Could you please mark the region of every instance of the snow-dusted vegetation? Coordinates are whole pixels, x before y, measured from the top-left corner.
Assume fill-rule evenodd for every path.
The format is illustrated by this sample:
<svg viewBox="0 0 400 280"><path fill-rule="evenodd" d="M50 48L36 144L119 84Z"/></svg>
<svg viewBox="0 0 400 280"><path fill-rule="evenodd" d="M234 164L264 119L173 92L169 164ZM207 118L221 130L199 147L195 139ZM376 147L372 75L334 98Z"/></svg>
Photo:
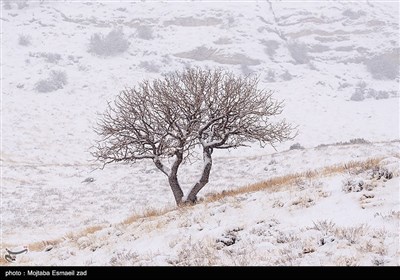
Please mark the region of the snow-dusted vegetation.
<svg viewBox="0 0 400 280"><path fill-rule="evenodd" d="M400 137L399 126L399 4L392 2L254 2L108 2L2 1L2 46L1 216L1 256L6 254L5 248L18 251L21 246L27 246L29 252L17 255L14 263L1 258L0 265L321 265L399 265L399 226L400 220L399 189ZM162 74L188 67L220 68L238 75L258 75L260 88L270 89L277 100L286 100L281 118L297 126L299 133L294 140L264 148L254 143L249 147L214 152L210 181L198 196L198 204L176 208L167 179L151 161L132 165L117 163L101 169L102 164L93 160L90 149L97 138L94 128L100 116L121 91L145 79L160 78ZM203 165L201 151L193 150L193 159L182 164L180 183L184 194L191 190Z"/></svg>

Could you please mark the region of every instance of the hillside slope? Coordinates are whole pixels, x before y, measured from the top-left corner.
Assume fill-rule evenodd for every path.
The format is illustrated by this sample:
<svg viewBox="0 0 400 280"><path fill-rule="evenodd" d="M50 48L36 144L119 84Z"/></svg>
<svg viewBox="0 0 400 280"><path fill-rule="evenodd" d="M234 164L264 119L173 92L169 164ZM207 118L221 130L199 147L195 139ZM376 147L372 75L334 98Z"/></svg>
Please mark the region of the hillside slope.
<svg viewBox="0 0 400 280"><path fill-rule="evenodd" d="M290 184L286 178L271 181L254 192L242 192L233 196L225 195L218 199L207 199L197 205L175 209L148 212L142 216L134 216L121 223L88 228L81 232L70 233L62 239L41 243L31 244L29 254L18 256L18 264L29 265L399 265L400 250L398 229L400 224L399 192L400 156L348 164L343 169L331 168L295 176Z"/></svg>
<svg viewBox="0 0 400 280"><path fill-rule="evenodd" d="M400 148L399 59L399 2L320 2L300 3L275 1L257 2L206 1L162 2L2 1L1 6L1 162L1 218L2 254L5 247L31 246L29 254L18 257L17 264L183 264L196 264L198 256L185 256L191 245L200 248L203 241L209 244L210 264L237 264L229 256L231 248L241 249L230 254L236 257L243 253L243 264L315 264L321 255L321 264L370 264L377 258L376 264L395 264L399 244L394 230L398 222L399 195L398 178L379 183L366 200L372 202L363 210L365 191L345 194L341 190L346 173L304 182L304 188L287 186L278 192L245 194L166 213L152 219L121 225L127 217L164 209L174 209L173 198L165 179L149 161L130 166L117 164L101 170L90 154L90 148L96 139L93 129L99 114L124 86L133 86L140 80L160 77L164 73L192 66L208 68L220 67L238 74L259 74L261 87L273 90L275 98L286 101L283 117L298 127L299 134L295 141L279 144L276 150L256 146L216 153L210 183L199 196L206 200L214 194L277 177L339 164L376 158L398 157ZM338 243L326 246L316 245L322 234L309 228L322 221L335 223L328 232ZM183 189L187 190L198 176L199 162L186 163L181 173ZM346 227L360 227L365 222L370 228L348 229L362 234L355 245L347 246ZM220 250L217 240L231 234L245 241ZM45 253L42 241L58 240L51 251ZM315 254L301 253L309 239ZM376 231L389 236L387 241L373 238ZM343 255L329 255L330 246L343 251ZM246 257L253 249L259 256L252 261ZM281 235L290 237L282 243L274 239ZM297 142L306 149L288 149ZM324 199L318 190L331 194ZM278 259L280 250L288 259ZM372 171L365 170L364 180ZM76 236L88 238L77 242ZM344 144L320 145L348 141ZM84 183L89 176L94 182ZM298 197L300 207L293 204ZM79 236L86 231L93 235Z"/></svg>

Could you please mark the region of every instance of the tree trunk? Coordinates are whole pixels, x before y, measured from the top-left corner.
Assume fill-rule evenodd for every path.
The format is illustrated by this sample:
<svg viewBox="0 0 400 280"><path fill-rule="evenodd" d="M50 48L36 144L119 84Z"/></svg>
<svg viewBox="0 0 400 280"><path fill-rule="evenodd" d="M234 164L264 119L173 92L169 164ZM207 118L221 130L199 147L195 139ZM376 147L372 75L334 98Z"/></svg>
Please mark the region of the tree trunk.
<svg viewBox="0 0 400 280"><path fill-rule="evenodd" d="M169 183L175 199L177 205L179 205L182 203L183 193L183 192L181 188L177 179L177 176L171 176L167 179L169 179Z"/></svg>
<svg viewBox="0 0 400 280"><path fill-rule="evenodd" d="M168 177L168 181L173 194L177 205L179 205L182 203L183 193L178 181L177 175L179 167L183 160L183 155L180 153L176 153L176 159L173 165L172 166L171 170L169 170L163 165L161 161L157 158L154 160L154 163L158 169L162 172Z"/></svg>
<svg viewBox="0 0 400 280"><path fill-rule="evenodd" d="M183 192L179 184L177 175L179 167L183 160L183 156L180 152L176 154L176 159L171 169L171 171L168 177L168 180L175 199L177 205L179 205L182 203L183 193Z"/></svg>
<svg viewBox="0 0 400 280"><path fill-rule="evenodd" d="M191 190L187 198L187 202L194 203L196 202L198 192L208 183L209 179L209 177L212 165L212 148L204 148L203 151L203 157L204 165L202 174L200 179L194 186Z"/></svg>

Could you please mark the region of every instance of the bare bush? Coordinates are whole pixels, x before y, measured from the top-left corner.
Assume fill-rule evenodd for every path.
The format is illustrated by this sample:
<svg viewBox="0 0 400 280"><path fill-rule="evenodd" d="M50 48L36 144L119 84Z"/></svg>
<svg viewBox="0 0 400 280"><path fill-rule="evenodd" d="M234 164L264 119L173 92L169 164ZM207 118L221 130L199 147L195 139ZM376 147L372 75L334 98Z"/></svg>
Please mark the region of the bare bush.
<svg viewBox="0 0 400 280"><path fill-rule="evenodd" d="M212 245L210 242L192 243L190 239L188 242L184 243L181 250L178 253L178 259L171 261L171 264L181 266L208 266L217 265L221 263L220 257L218 255L218 251Z"/></svg>
<svg viewBox="0 0 400 280"><path fill-rule="evenodd" d="M375 256L372 260L372 264L375 266L383 266L387 263L389 262L383 257L377 257Z"/></svg>
<svg viewBox="0 0 400 280"><path fill-rule="evenodd" d="M357 258L353 256L349 257L345 256L339 256L336 260L335 266L358 266L359 262L358 258Z"/></svg>
<svg viewBox="0 0 400 280"><path fill-rule="evenodd" d="M367 97L374 98L378 100L381 99L386 99L390 97L391 93L387 91L379 90L378 91L374 89L371 88L367 90Z"/></svg>
<svg viewBox="0 0 400 280"><path fill-rule="evenodd" d="M363 138L353 138L348 141L344 141L336 142L332 144L321 144L317 146L317 148L331 146L351 145L358 144L371 144L371 142Z"/></svg>
<svg viewBox="0 0 400 280"><path fill-rule="evenodd" d="M272 70L268 70L266 78L267 83L268 82L275 82L275 72Z"/></svg>
<svg viewBox="0 0 400 280"><path fill-rule="evenodd" d="M12 7L10 1L11 0L4 0L3 3L3 7L5 10L9 10L13 8Z"/></svg>
<svg viewBox="0 0 400 280"><path fill-rule="evenodd" d="M137 264L137 263L139 260L139 256L138 254L134 252L129 251L127 252L119 252L114 255L110 260L110 265L115 266L131 266Z"/></svg>
<svg viewBox="0 0 400 280"><path fill-rule="evenodd" d="M293 76L288 72L290 71L285 70L285 72L280 76L283 80L287 81L292 80Z"/></svg>
<svg viewBox="0 0 400 280"><path fill-rule="evenodd" d="M276 53L276 51L279 47L279 43L276 41L272 40L268 40L266 41L262 41L262 43L266 46L265 51L272 60L273 57Z"/></svg>
<svg viewBox="0 0 400 280"><path fill-rule="evenodd" d="M387 168L379 166L377 166L373 168L372 176L370 176L374 179L380 180L382 178L388 180L392 179L393 177L393 172L388 170Z"/></svg>
<svg viewBox="0 0 400 280"><path fill-rule="evenodd" d="M166 175L177 204L183 203L183 193L178 180L178 171L184 160L192 157L195 147L202 148L204 165L199 179L194 185L187 196L186 202L195 203L198 192L208 183L212 165L212 155L215 150L243 147L250 142L257 142L262 145L273 144L294 138L292 126L283 120L272 123L271 119L282 112L283 105L272 98L272 92L258 89L258 78L236 76L229 72L218 70L203 70L196 68L168 74L161 79L140 82L137 87L125 89L108 108L99 121L96 131L101 138L93 148L93 155L105 165L114 162L126 162L131 163L145 159L151 160L162 173ZM171 168L164 165L163 159L174 158Z"/></svg>
<svg viewBox="0 0 400 280"><path fill-rule="evenodd" d="M325 52L330 50L330 47L326 45L322 45L316 44L318 45L312 45L309 51L312 52L318 53Z"/></svg>
<svg viewBox="0 0 400 280"><path fill-rule="evenodd" d="M231 44L232 42L232 40L228 37L222 37L213 42L216 44L221 45Z"/></svg>
<svg viewBox="0 0 400 280"><path fill-rule="evenodd" d="M29 6L28 4L28 0L18 0L20 1L16 1L18 9L23 9Z"/></svg>
<svg viewBox="0 0 400 280"><path fill-rule="evenodd" d="M238 65L256 65L260 64L260 60L250 58L245 55L239 53L233 54L226 54L217 49L204 46L201 46L191 51L178 53L174 55L181 58L193 59L199 61L211 60L221 64Z"/></svg>
<svg viewBox="0 0 400 280"><path fill-rule="evenodd" d="M102 56L113 56L125 52L128 48L130 44L127 39L126 40L122 29L113 29L106 35L101 34L97 33L90 38L89 47L88 51L97 55Z"/></svg>
<svg viewBox="0 0 400 280"><path fill-rule="evenodd" d="M44 58L46 62L51 63L57 64L61 59L61 55L57 53L44 52L40 52L32 53L33 52L29 53L29 56L37 58Z"/></svg>
<svg viewBox="0 0 400 280"><path fill-rule="evenodd" d="M359 192L363 190L364 184L363 180L359 179L355 179L355 178L350 177L343 180L342 190L346 193L355 192Z"/></svg>
<svg viewBox="0 0 400 280"><path fill-rule="evenodd" d="M342 12L342 15L347 17L351 19L351 20L355 20L365 15L365 12L361 10L355 11L354 11L350 9L346 9L346 10Z"/></svg>
<svg viewBox="0 0 400 280"><path fill-rule="evenodd" d="M309 56L308 55L308 50L307 46L303 43L298 43L300 42L293 41L288 44L288 49L290 53L296 64L305 64L309 62L310 60Z"/></svg>
<svg viewBox="0 0 400 280"><path fill-rule="evenodd" d="M291 145L289 149L290 150L301 150L305 149L300 143L296 143L292 145Z"/></svg>
<svg viewBox="0 0 400 280"><path fill-rule="evenodd" d="M45 93L55 91L59 89L62 89L67 83L67 76L65 72L63 71L51 71L48 78L41 80L36 83L35 88L38 92Z"/></svg>
<svg viewBox="0 0 400 280"><path fill-rule="evenodd" d="M291 243L300 240L300 238L294 234L293 233L289 233L279 232L279 233L276 237L276 241L278 244L282 244Z"/></svg>
<svg viewBox="0 0 400 280"><path fill-rule="evenodd" d="M306 196L301 196L294 199L291 204L292 206L296 206L300 208L308 208L314 205L315 205L315 200L313 198Z"/></svg>
<svg viewBox="0 0 400 280"><path fill-rule="evenodd" d="M351 86L351 84L347 82L341 83L343 82L339 82L339 86L338 89L341 90L345 88L347 88Z"/></svg>
<svg viewBox="0 0 400 280"><path fill-rule="evenodd" d="M289 245L291 246L287 246L282 249L279 250L277 254L278 256L274 263L275 265L284 266L290 266L299 265L299 260L302 256L302 252L301 254L298 249L293 246L293 244Z"/></svg>
<svg viewBox="0 0 400 280"><path fill-rule="evenodd" d="M363 138L355 138L351 139L347 142L343 142L344 145L348 144L347 143L351 145L354 144L371 144L371 142L367 140L366 140Z"/></svg>
<svg viewBox="0 0 400 280"><path fill-rule="evenodd" d="M146 40L150 40L154 38L153 31L152 27L150 26L141 25L136 28L136 36L141 39Z"/></svg>
<svg viewBox="0 0 400 280"><path fill-rule="evenodd" d="M18 38L18 44L22 46L27 46L31 44L31 37L28 35L26 35L20 34Z"/></svg>
<svg viewBox="0 0 400 280"><path fill-rule="evenodd" d="M365 99L364 94L364 90L359 88L356 88L354 93L351 95L350 100L355 101L363 101Z"/></svg>
<svg viewBox="0 0 400 280"><path fill-rule="evenodd" d="M144 61L140 62L139 66L144 69L148 71L149 72L156 73L160 72L160 66L155 63L156 62L150 61Z"/></svg>
<svg viewBox="0 0 400 280"><path fill-rule="evenodd" d="M164 25L168 26L169 25L174 25L190 27L203 26L212 26L217 25L222 23L222 20L218 18L214 17L197 18L191 17L178 17L171 20L166 21L165 20Z"/></svg>
<svg viewBox="0 0 400 280"><path fill-rule="evenodd" d="M237 234L238 232L243 230L243 228L234 228L236 229L229 230L224 233L220 239L219 237L216 241L217 245L217 249L220 249L226 246L227 247L231 246L237 243L240 239Z"/></svg>
<svg viewBox="0 0 400 280"><path fill-rule="evenodd" d="M319 221L313 222L314 226L313 229L320 231L324 236L329 235L333 233L336 226L336 225L334 222L326 220L323 220Z"/></svg>
<svg viewBox="0 0 400 280"><path fill-rule="evenodd" d="M394 50L390 51L374 57L370 59L365 61L366 67L367 65L367 70L371 73L373 78L378 79L387 79L392 80L399 76L399 48Z"/></svg>
<svg viewBox="0 0 400 280"><path fill-rule="evenodd" d="M336 228L335 233L336 238L347 240L350 244L355 244L359 241L361 237L365 235L368 229L368 227L364 224L363 224L359 226L349 227L340 227Z"/></svg>

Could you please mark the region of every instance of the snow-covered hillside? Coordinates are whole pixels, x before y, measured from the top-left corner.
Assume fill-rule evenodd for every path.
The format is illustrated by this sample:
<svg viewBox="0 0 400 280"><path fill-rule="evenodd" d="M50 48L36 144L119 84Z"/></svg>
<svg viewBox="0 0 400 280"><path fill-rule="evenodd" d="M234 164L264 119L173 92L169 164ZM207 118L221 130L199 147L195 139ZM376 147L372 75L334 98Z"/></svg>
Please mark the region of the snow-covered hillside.
<svg viewBox="0 0 400 280"><path fill-rule="evenodd" d="M206 1L176 2L126 2L76 1L56 2L2 1L1 20L2 119L1 136L1 222L2 248L39 243L71 236L45 254L39 245L17 261L23 264L180 264L179 253L185 254L185 246L200 246L201 242L211 242L209 255L219 255L209 264L230 262L228 255L270 252L248 264L371 264L374 259L383 264L398 264L399 182L397 177L386 182L380 181L374 190L351 193L341 191L347 173L341 173L307 181L304 188L287 186L275 193L270 191L245 194L180 210L175 210L144 221L139 233L133 230L138 223L120 225L127 217L154 209L173 209L173 198L165 179L150 162L132 166L114 165L101 170L88 151L96 138L93 131L98 115L124 86L131 86L143 79L160 77L163 73L191 66L221 67L239 74L254 73L260 77L260 86L274 90L276 99L285 100L284 118L298 126L299 134L295 141L278 145L276 149L254 147L216 153L210 184L200 193L202 197L280 176L371 158L398 158L400 133L399 72L399 4L394 2L316 2L302 3L277 1L255 2ZM213 242L228 234L228 230L247 245L219 250ZM188 188L198 175L198 162L186 164L182 173L183 188ZM102 249L92 251L90 245L84 246L71 237L91 227L101 229L87 237ZM356 245L346 247L345 227L357 227L366 224ZM336 224L323 236L311 227L324 221ZM318 248L317 241L326 235L340 242ZM314 202L298 208L292 201L311 196ZM318 146L358 138L372 142L356 141L350 145ZM369 245L387 249L381 255L374 249L365 253L362 248ZM298 259L303 247L312 248L314 253ZM280 261L275 253L284 250L290 259ZM328 256L332 248L343 248L343 254ZM306 149L287 150L297 141ZM388 240L372 239L379 230ZM274 242L280 235L288 237L292 241ZM365 170L363 180L370 179L372 170ZM86 177L93 177L95 182L81 183ZM182 256L182 259L195 260L198 256ZM273 207L276 201L282 201L282 207ZM371 201L365 209L361 200ZM330 194L322 199L318 191ZM123 237L114 237L119 229Z"/></svg>
<svg viewBox="0 0 400 280"><path fill-rule="evenodd" d="M51 239L29 243L30 253L18 256L18 263L25 265L224 265L399 265L400 252L398 231L400 218L399 197L399 182L400 160L398 156L353 163L343 166L335 166L312 172L307 172L294 176L288 176L270 180L263 184L253 185L255 192L239 191L234 195L227 194L216 197L210 197L195 206L148 211L141 215L134 215L121 222L88 227L80 231L73 231L57 239Z"/></svg>

